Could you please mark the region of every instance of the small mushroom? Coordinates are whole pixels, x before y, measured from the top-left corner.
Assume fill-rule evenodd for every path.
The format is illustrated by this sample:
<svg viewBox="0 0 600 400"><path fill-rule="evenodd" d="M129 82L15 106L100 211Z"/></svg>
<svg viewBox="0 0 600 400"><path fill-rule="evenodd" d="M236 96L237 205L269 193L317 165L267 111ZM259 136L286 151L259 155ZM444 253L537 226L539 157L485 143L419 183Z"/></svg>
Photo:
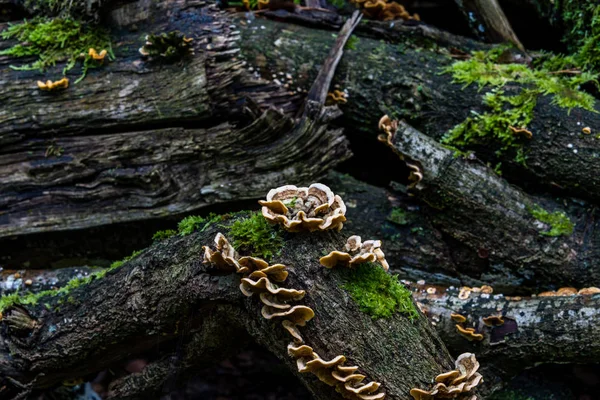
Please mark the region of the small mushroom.
<svg viewBox="0 0 600 400"><path fill-rule="evenodd" d="M334 92L329 92L327 95L326 103L329 105L338 104L346 104L347 102L346 93L342 91L338 90L334 90Z"/></svg>
<svg viewBox="0 0 600 400"><path fill-rule="evenodd" d="M495 326L500 326L504 324L504 319L500 316L491 315L482 319L485 325L490 327Z"/></svg>
<svg viewBox="0 0 600 400"><path fill-rule="evenodd" d="M460 314L456 313L451 313L451 315L450 315L452 320L458 323L463 323L467 321L467 318L464 316Z"/></svg>
<svg viewBox="0 0 600 400"><path fill-rule="evenodd" d="M592 295L600 293L600 288L592 287L588 287L590 288L584 288L578 291L578 294L581 295Z"/></svg>
<svg viewBox="0 0 600 400"><path fill-rule="evenodd" d="M466 286L461 288L458 297L459 299L464 300L468 299L472 290L470 287L466 287Z"/></svg>
<svg viewBox="0 0 600 400"><path fill-rule="evenodd" d="M572 296L577 294L578 292L576 288L570 287L564 287L557 290L559 291L556 292L558 296Z"/></svg>
<svg viewBox="0 0 600 400"><path fill-rule="evenodd" d="M93 60L98 61L103 61L105 57L107 54L107 50L104 49L100 51L100 53L97 52L94 48L90 48L88 52L88 56L92 58Z"/></svg>
<svg viewBox="0 0 600 400"><path fill-rule="evenodd" d="M60 89L64 89L68 88L69 83L69 79L67 77L63 77L63 78L57 81L55 81L47 80L45 83L41 81L37 81L37 85L40 90L47 91L54 91Z"/></svg>
<svg viewBox="0 0 600 400"><path fill-rule="evenodd" d="M389 265L385 259L385 255L381 249L381 241L377 240L368 240L362 243L360 236L354 235L347 239L345 247L351 254L339 251L332 251L327 255L320 258L320 263L327 268L332 268L338 265L350 267L359 264L367 262L379 262L386 272L389 268Z"/></svg>
<svg viewBox="0 0 600 400"><path fill-rule="evenodd" d="M456 324L456 329L459 334L465 338L470 341L480 341L484 338L482 334L475 333L475 329L473 328L464 328L458 324Z"/></svg>
<svg viewBox="0 0 600 400"><path fill-rule="evenodd" d="M415 388L410 391L411 396L416 400L455 399L463 399L476 400L476 395L471 396L470 392L482 381L482 375L478 373L479 365L473 353L463 353L455 360L455 370L440 374L435 379L435 384L431 390L426 390Z"/></svg>
<svg viewBox="0 0 600 400"><path fill-rule="evenodd" d="M592 132L590 127L585 127L581 129L583 130L582 131L583 133L588 135L592 133L590 132Z"/></svg>

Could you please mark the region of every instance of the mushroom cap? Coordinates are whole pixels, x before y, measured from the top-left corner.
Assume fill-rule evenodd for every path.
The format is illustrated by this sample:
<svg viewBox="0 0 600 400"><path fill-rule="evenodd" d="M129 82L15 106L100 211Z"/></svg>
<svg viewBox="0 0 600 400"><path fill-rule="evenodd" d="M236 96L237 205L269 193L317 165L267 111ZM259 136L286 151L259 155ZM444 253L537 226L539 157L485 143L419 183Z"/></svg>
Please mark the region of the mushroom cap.
<svg viewBox="0 0 600 400"><path fill-rule="evenodd" d="M413 398L415 400L432 400L434 397L427 391L420 389L416 388L411 389L410 394Z"/></svg>
<svg viewBox="0 0 600 400"><path fill-rule="evenodd" d="M460 314L456 313L451 313L451 315L450 315L452 320L458 323L462 323L466 322L467 318Z"/></svg>
<svg viewBox="0 0 600 400"><path fill-rule="evenodd" d="M301 325L311 320L315 316L314 311L310 308L302 305L298 305L286 310L282 311L268 306L263 306L261 313L264 318L268 320L281 317L285 318L293 323Z"/></svg>
<svg viewBox="0 0 600 400"><path fill-rule="evenodd" d="M280 200L273 200L269 201L259 200L259 204L271 211L275 213L282 214L286 214L290 211L289 210L285 204Z"/></svg>
<svg viewBox="0 0 600 400"><path fill-rule="evenodd" d="M346 243L345 248L348 251L354 252L359 250L362 244L362 242L361 237L357 235L353 235L348 238Z"/></svg>
<svg viewBox="0 0 600 400"><path fill-rule="evenodd" d="M456 369L460 372L460 376L459 376L452 381L452 384L455 385L467 380L476 373L480 366L479 362L476 359L474 354L470 353L463 353L456 358L455 365Z"/></svg>
<svg viewBox="0 0 600 400"><path fill-rule="evenodd" d="M578 294L583 295L591 295L600 293L600 288L592 287L587 287L589 288L584 288L578 291Z"/></svg>
<svg viewBox="0 0 600 400"><path fill-rule="evenodd" d="M565 287L558 289L557 294L559 296L570 296L575 295L578 293L577 289L576 289L572 287Z"/></svg>
<svg viewBox="0 0 600 400"><path fill-rule="evenodd" d="M288 350L288 354L294 357L295 358L305 357L310 358L312 359L314 354L312 347L305 345L296 346L292 344L289 344L287 348Z"/></svg>
<svg viewBox="0 0 600 400"><path fill-rule="evenodd" d="M367 262L372 262L376 261L377 257L374 253L365 253L354 256L350 261L349 264L352 265L359 264Z"/></svg>
<svg viewBox="0 0 600 400"><path fill-rule="evenodd" d="M457 378L459 375L460 377L460 372L457 370L454 370L440 374L435 378L435 382L437 383L450 382Z"/></svg>
<svg viewBox="0 0 600 400"><path fill-rule="evenodd" d="M500 326L504 324L504 319L500 316L492 315L481 319L482 320L486 326Z"/></svg>
<svg viewBox="0 0 600 400"><path fill-rule="evenodd" d="M303 343L304 341L296 324L288 320L284 320L283 322L282 320L282 325L288 332L293 338L294 342L299 343Z"/></svg>
<svg viewBox="0 0 600 400"><path fill-rule="evenodd" d="M276 288L266 277L262 277L256 281L246 278L241 279L240 289L244 295L249 297L256 293L268 292L274 295L277 295L280 300L299 300L303 298L305 294L305 291L285 288Z"/></svg>
<svg viewBox="0 0 600 400"><path fill-rule="evenodd" d="M479 341L483 340L483 336L484 335L475 333L475 329L473 328L466 328L466 329L457 324L454 326L456 326L457 332L470 341Z"/></svg>
<svg viewBox="0 0 600 400"><path fill-rule="evenodd" d="M352 258L348 253L337 251L332 251L326 256L320 257L320 264L327 268L332 268L339 264L344 265L348 265Z"/></svg>
<svg viewBox="0 0 600 400"><path fill-rule="evenodd" d="M281 309L290 309L291 305L285 303L280 300L275 296L269 293L265 292L259 294L260 299L263 304L272 308Z"/></svg>

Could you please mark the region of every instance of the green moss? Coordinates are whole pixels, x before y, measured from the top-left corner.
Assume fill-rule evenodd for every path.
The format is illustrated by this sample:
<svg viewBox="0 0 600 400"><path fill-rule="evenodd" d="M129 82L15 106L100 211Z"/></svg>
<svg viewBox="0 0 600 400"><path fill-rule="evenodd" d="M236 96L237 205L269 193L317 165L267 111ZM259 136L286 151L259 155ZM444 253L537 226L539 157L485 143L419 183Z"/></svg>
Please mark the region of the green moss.
<svg viewBox="0 0 600 400"><path fill-rule="evenodd" d="M532 216L539 221L550 226L552 228L548 231L540 232L541 235L554 237L563 235L568 236L572 234L574 229L574 225L565 213L560 211L557 211L550 213L538 205L534 205L529 211Z"/></svg>
<svg viewBox="0 0 600 400"><path fill-rule="evenodd" d="M214 223L222 220L225 216L218 215L211 212L207 217L197 216L189 216L180 221L178 225L178 234L181 236L185 236L190 234L198 230L202 232Z"/></svg>
<svg viewBox="0 0 600 400"><path fill-rule="evenodd" d="M239 250L248 251L252 254L259 256L268 260L275 255L279 254L284 245L283 238L281 237L279 228L268 223L260 212L252 212L250 216L236 221L230 227L229 235L233 240L233 247Z"/></svg>
<svg viewBox="0 0 600 400"><path fill-rule="evenodd" d="M404 225L408 224L408 221L406 213L403 209L399 208L395 207L397 208L393 208L390 214L387 218L389 221L399 225Z"/></svg>
<svg viewBox="0 0 600 400"><path fill-rule="evenodd" d="M82 74L76 83L85 77L88 69L96 67L100 65L88 55L88 49L93 48L99 51L106 49L109 58L114 59L109 35L107 31L99 27L67 18L60 18L50 19L37 17L19 24L9 24L8 28L1 33L2 39L17 39L21 43L4 50L0 51L0 55L7 55L15 57L39 56L35 62L19 67L11 66L11 68L19 70L32 70L37 69L42 71L58 63L66 63L63 69L63 74L72 69L80 58L83 58L82 67Z"/></svg>
<svg viewBox="0 0 600 400"><path fill-rule="evenodd" d="M442 72L452 74L454 82L467 86L475 83L482 90L485 86L492 89L483 95L482 102L487 109L486 113L475 113L449 131L443 139L443 143L453 147L460 151L465 151L481 145L494 147L497 156L503 156L509 153L520 163L525 164L524 144L528 141L521 135L515 134L509 127L525 129L534 117L534 109L540 95L551 95L552 103L570 112L574 108L580 108L595 113L595 100L593 96L579 89L582 85L588 83L597 84L597 75L584 70L579 74L568 74L554 73L570 68L575 61L570 57L547 55L538 60L534 69L522 64L510 64L498 63L500 56L509 50L501 46L488 52L476 51L469 60L454 62ZM521 85L521 89L509 95L501 88L509 83ZM496 165L496 170L500 173L500 166Z"/></svg>
<svg viewBox="0 0 600 400"><path fill-rule="evenodd" d="M410 291L403 286L398 280L398 276L392 276L382 269L380 265L370 263L360 264L354 268L344 270L347 275L347 281L342 287L348 291L353 300L357 303L361 311L371 315L374 319L391 317L394 313L398 312L406 316L412 320L419 315L414 305Z"/></svg>
<svg viewBox="0 0 600 400"><path fill-rule="evenodd" d="M151 238L155 241L159 241L167 239L172 236L176 235L177 231L169 229L170 230L165 230L157 231Z"/></svg>
<svg viewBox="0 0 600 400"><path fill-rule="evenodd" d="M562 40L568 45L568 49L576 63L584 68L598 70L600 69L600 7L596 0L562 0L556 2L556 7L562 14L562 21L565 28L565 34Z"/></svg>
<svg viewBox="0 0 600 400"><path fill-rule="evenodd" d="M523 154L523 145L527 139L523 136L513 132L510 127L519 128L526 127L531 121L533 117L533 112L538 96L530 90L523 90L518 96L507 96L501 89L494 89L484 95L484 104L489 107L490 111L482 114L475 113L449 131L442 139L442 143L461 149L468 148L472 146L493 145L497 148L495 155L499 156L512 150L514 158L521 163L525 165L525 158ZM499 173L501 168L498 164L496 169Z"/></svg>
<svg viewBox="0 0 600 400"><path fill-rule="evenodd" d="M36 305L42 298L45 300L49 298L61 296L67 296L72 290L92 282L93 280L102 278L110 271L120 267L126 262L138 256L142 251L133 251L133 253L122 260L113 262L108 268L91 273L85 277L77 277L70 280L63 286L56 290L46 290L34 293L20 294L16 292L6 295L0 296L0 312L4 312L4 310L16 305ZM70 296L65 300L68 302L75 302ZM49 309L51 308L48 303L44 303L44 306Z"/></svg>

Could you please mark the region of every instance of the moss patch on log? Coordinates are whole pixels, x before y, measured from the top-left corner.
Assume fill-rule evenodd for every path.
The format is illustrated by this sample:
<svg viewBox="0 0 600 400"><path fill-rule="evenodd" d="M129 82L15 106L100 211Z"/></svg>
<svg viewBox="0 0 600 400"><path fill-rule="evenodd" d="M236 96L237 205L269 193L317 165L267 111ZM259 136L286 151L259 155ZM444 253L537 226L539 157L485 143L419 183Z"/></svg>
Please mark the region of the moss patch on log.
<svg viewBox="0 0 600 400"><path fill-rule="evenodd" d="M16 57L37 56L38 58L35 62L21 66L11 66L12 69L21 70L40 70L41 72L58 63L66 62L63 70L63 74L75 67L78 60L82 59L81 75L77 82L84 78L89 68L93 68L101 65L88 54L89 49L93 48L98 51L107 50L109 58L114 59L112 51L110 36L106 30L97 26L82 23L76 20L68 18L57 18L51 19L38 17L18 24L11 24L1 34L2 39L15 39L22 42L0 52L0 55L6 55Z"/></svg>
<svg viewBox="0 0 600 400"><path fill-rule="evenodd" d="M230 227L229 235L233 240L233 247L240 251L247 251L254 255L259 256L269 261L275 255L279 255L284 244L279 228L273 225L269 224L260 212L252 212L249 216L236 220Z"/></svg>
<svg viewBox="0 0 600 400"><path fill-rule="evenodd" d="M125 263L141 254L141 250L135 251L130 255L121 260L113 262L108 268L94 272L84 277L77 277L70 280L63 286L55 290L46 290L34 293L21 294L17 291L7 295L0 296L0 313L16 305L36 305L43 299L67 296L72 290L90 283L94 280L103 278L107 273L120 267Z"/></svg>
<svg viewBox="0 0 600 400"><path fill-rule="evenodd" d="M541 235L554 237L563 235L568 236L572 234L574 229L574 225L565 213L560 211L556 211L552 213L548 212L539 205L534 205L529 211L532 216L539 221L550 226L551 230L539 232Z"/></svg>
<svg viewBox="0 0 600 400"><path fill-rule="evenodd" d="M501 58L506 58L510 51L502 46L487 52L475 51L469 60L455 62L444 69L442 73L451 73L455 83L461 83L465 87L475 83L481 89L491 86L491 91L483 95L482 102L489 111L481 114L473 111L473 115L449 131L442 140L444 144L451 146L460 151L465 151L482 146L493 146L497 157L509 154L519 163L526 165L525 145L532 134L526 128L534 118L534 110L539 96L546 95L551 96L553 104L565 109L568 113L576 107L595 113L595 98L581 89L582 84L591 83L597 85L597 75L588 71L580 71L576 74L561 73L569 66L569 58L548 54L538 60L532 68L524 64L508 63L500 63ZM501 89L508 84L517 84L522 88L509 93ZM520 135L519 132L526 132L527 136Z"/></svg>
<svg viewBox="0 0 600 400"><path fill-rule="evenodd" d="M412 320L419 315L414 305L410 291L403 286L398 280L398 275L392 276L382 269L378 264L367 263L357 265L356 268L344 269L347 281L343 287L358 305L361 311L371 315L373 319L388 318L397 312L402 314Z"/></svg>
<svg viewBox="0 0 600 400"><path fill-rule="evenodd" d="M203 232L210 226L214 223L221 221L226 217L222 215L218 215L214 213L210 213L207 217L197 216L190 216L183 218L178 224L178 234L181 236L186 236L196 231ZM158 233L162 236L166 235L160 231L153 236L153 239Z"/></svg>

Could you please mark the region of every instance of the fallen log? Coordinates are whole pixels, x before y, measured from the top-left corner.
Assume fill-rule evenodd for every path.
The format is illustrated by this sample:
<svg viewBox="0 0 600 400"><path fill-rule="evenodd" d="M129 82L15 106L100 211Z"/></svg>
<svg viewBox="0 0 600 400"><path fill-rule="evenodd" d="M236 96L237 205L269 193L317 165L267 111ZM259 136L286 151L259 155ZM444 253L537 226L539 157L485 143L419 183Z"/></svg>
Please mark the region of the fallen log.
<svg viewBox="0 0 600 400"><path fill-rule="evenodd" d="M472 249L489 262L488 266L477 273L490 282L509 276L518 281L522 289L532 289L539 285L586 286L600 285L600 270L589 263L597 257L596 251L588 246L595 241L594 216L596 211L576 204L565 213L561 211L550 212L545 210L562 210L562 206L550 200L536 198L511 185L477 160L459 157L430 138L403 122L396 124L390 122L387 134L381 137L402 160L411 168L410 192L429 205L429 218L436 227ZM551 215L557 218L552 220L545 218Z"/></svg>
<svg viewBox="0 0 600 400"><path fill-rule="evenodd" d="M234 219L213 224L203 231L186 236L174 236L155 244L121 267L108 271L104 277L72 289L66 294L40 298L37 304L12 305L3 310L0 354L3 397L50 387L64 380L87 376L134 355L147 355L152 361L144 371L117 380L112 384L110 398L138 398L154 394L171 372L169 365L176 365L176 372L184 373L194 366L220 360L230 352L234 352L247 340L255 341L274 353L293 371L298 372L295 360L287 355L286 345L292 340L277 318L269 320L262 318L258 296L246 297L239 291L240 280L237 274L223 271L210 264L202 264L202 246L211 246L217 231L229 236ZM397 313L388 318L376 320L362 311L342 286L348 282L350 270L340 267L328 271L317 261L324 251L342 247L350 231L336 233L326 232L283 234L284 245L274 261L285 265L290 275L281 287L307 291L302 303L313 309L317 316L300 329L305 342L327 360L343 353L370 380L381 382L388 399L405 399L413 387L428 388L432 377L452 367L450 357L425 318L420 316L411 321L407 314ZM298 375L316 399L339 398L333 390L309 374Z"/></svg>
<svg viewBox="0 0 600 400"><path fill-rule="evenodd" d="M556 363L591 364L597 361L600 351L598 328L599 324L600 296L589 290L584 294L577 294L576 290L560 296L508 297L501 294L487 294L454 287L448 288L423 284L412 284L414 298L422 307L453 355L468 351L476 353L490 368L486 375L488 384L498 384L506 381L525 369L546 363ZM483 335L480 340L470 340L458 330L457 326L464 328L474 327L476 334ZM459 322L460 318L456 314L465 316L466 322ZM491 376L495 376L500 379L494 382Z"/></svg>

